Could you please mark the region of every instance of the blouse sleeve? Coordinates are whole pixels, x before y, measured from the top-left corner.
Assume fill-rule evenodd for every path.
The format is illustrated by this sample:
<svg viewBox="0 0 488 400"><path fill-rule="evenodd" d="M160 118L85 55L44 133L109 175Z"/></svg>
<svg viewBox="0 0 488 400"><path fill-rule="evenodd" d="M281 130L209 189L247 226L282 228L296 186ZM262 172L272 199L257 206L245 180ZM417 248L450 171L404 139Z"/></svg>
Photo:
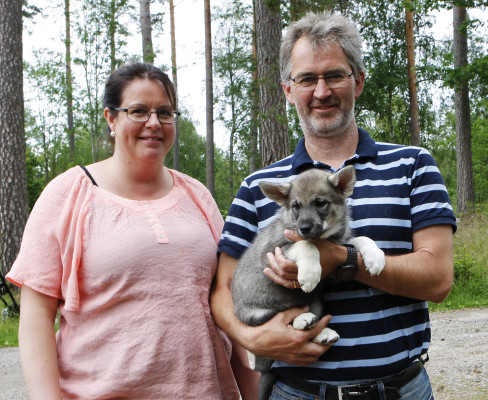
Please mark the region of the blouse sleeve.
<svg viewBox="0 0 488 400"><path fill-rule="evenodd" d="M76 311L79 307L79 297L77 272L81 257L84 225L93 188L91 183L76 167L60 175L48 184L36 203L30 215L25 228L19 254L6 278L18 286L26 285L43 294L58 298L63 301L66 309Z"/></svg>

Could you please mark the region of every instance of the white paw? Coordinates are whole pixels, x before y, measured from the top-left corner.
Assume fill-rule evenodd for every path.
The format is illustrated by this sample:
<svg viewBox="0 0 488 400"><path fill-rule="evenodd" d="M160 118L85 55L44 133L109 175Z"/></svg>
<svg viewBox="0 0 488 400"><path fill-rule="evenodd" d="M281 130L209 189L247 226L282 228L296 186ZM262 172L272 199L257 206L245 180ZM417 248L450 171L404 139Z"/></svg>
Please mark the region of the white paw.
<svg viewBox="0 0 488 400"><path fill-rule="evenodd" d="M321 279L322 269L320 263L320 254L316 246L304 240L295 243L288 248L285 252L286 257L293 260L297 263L298 271L298 281L302 290L307 293L311 292L317 286Z"/></svg>
<svg viewBox="0 0 488 400"><path fill-rule="evenodd" d="M312 339L312 341L319 344L326 345L332 344L338 341L340 337L337 332L329 328L324 328L319 335Z"/></svg>
<svg viewBox="0 0 488 400"><path fill-rule="evenodd" d="M309 313L304 313L296 317L293 322L293 328L299 330L306 330L310 329L314 327L318 319L317 316L312 313L308 312Z"/></svg>
<svg viewBox="0 0 488 400"><path fill-rule="evenodd" d="M369 272L372 276L380 274L384 268L385 264L385 256L383 251L377 247L376 243L372 240L366 237L358 237L351 240L351 243L355 246L356 250L360 252L362 256L364 261L365 267Z"/></svg>
<svg viewBox="0 0 488 400"><path fill-rule="evenodd" d="M309 265L307 269L299 269L298 276L298 281L302 290L307 293L312 292L319 283L321 279L321 275L322 271L320 264L313 265Z"/></svg>

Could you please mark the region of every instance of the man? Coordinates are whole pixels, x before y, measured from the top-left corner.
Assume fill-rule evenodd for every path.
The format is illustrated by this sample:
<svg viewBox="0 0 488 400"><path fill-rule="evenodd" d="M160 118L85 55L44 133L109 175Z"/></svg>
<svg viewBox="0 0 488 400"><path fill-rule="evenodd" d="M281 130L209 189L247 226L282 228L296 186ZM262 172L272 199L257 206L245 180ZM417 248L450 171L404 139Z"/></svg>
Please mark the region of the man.
<svg viewBox="0 0 488 400"><path fill-rule="evenodd" d="M432 157L425 149L374 142L367 132L356 127L353 105L362 92L365 74L362 61L361 38L355 26L341 15L309 14L289 27L282 43L280 65L283 89L287 100L296 107L304 135L293 155L246 178L229 212L219 246L220 260L211 300L214 318L223 330L251 352L276 359L273 368L279 377L270 399L336 399L341 398L422 400L431 398L432 389L420 358L425 357L431 340L427 301L442 302L449 293L453 278L452 237L455 219L444 184ZM319 249L324 277L334 273L343 279L339 284L327 284L323 294L324 309L334 317L324 317L310 332L296 331L289 324L303 309L284 311L260 327L247 327L234 317L230 287L237 260L252 240L258 229L266 225L279 206L266 201L257 184L262 180L289 181L308 168L322 168L333 172L347 165L355 165L357 176L354 192L349 201L354 235L371 237L386 253L386 267L378 277L372 277L366 271L359 253L357 264L348 257L347 248L323 239L315 242ZM263 272L276 282L290 288L296 287L296 265L277 251L269 255L270 267ZM334 346L324 347L310 342L327 324L342 337ZM287 232L289 239L298 240L296 234Z"/></svg>

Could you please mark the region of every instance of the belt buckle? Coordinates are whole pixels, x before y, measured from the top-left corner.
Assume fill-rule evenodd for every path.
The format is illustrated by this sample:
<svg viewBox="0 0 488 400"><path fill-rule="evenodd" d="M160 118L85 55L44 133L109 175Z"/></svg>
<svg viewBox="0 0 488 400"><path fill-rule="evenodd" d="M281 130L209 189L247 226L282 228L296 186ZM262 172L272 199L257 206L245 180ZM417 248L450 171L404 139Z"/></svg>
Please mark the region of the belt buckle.
<svg viewBox="0 0 488 400"><path fill-rule="evenodd" d="M353 388L353 387L357 387L359 385L355 384L357 385L351 385L337 386L338 394L338 400L343 400L343 396L342 389ZM348 390L348 394L350 393ZM357 393L359 393L358 391Z"/></svg>

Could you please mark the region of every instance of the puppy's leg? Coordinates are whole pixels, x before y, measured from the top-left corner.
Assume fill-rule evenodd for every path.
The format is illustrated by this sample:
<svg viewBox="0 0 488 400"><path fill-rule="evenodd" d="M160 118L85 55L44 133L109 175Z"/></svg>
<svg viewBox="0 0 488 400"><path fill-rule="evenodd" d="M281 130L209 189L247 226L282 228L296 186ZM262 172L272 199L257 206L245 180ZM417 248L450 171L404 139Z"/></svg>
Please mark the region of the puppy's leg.
<svg viewBox="0 0 488 400"><path fill-rule="evenodd" d="M307 330L313 328L321 315L322 315L322 304L319 298L310 304L310 312L302 314L295 318L293 322L293 328L300 330ZM337 332L329 328L324 328L317 336L312 339L313 342L323 345L331 345L339 340L339 336Z"/></svg>
<svg viewBox="0 0 488 400"><path fill-rule="evenodd" d="M314 342L323 345L330 345L336 343L339 339L340 337L337 332L329 328L324 328L319 335L318 335L311 340Z"/></svg>
<svg viewBox="0 0 488 400"><path fill-rule="evenodd" d="M309 312L301 314L294 319L293 324L293 328L299 330L308 330L314 327L315 326L317 321L318 321L318 317L316 315L311 312Z"/></svg>
<svg viewBox="0 0 488 400"><path fill-rule="evenodd" d="M370 272L371 275L379 275L382 271L385 265L385 259L384 252L378 248L375 242L369 238L364 236L353 238L350 242L355 248L362 255L365 265L366 269Z"/></svg>
<svg viewBox="0 0 488 400"><path fill-rule="evenodd" d="M321 280L322 269L320 263L320 255L318 249L314 245L307 241L301 240L287 247L283 248L286 257L296 262L298 267L298 281L303 291L307 293L311 292Z"/></svg>

